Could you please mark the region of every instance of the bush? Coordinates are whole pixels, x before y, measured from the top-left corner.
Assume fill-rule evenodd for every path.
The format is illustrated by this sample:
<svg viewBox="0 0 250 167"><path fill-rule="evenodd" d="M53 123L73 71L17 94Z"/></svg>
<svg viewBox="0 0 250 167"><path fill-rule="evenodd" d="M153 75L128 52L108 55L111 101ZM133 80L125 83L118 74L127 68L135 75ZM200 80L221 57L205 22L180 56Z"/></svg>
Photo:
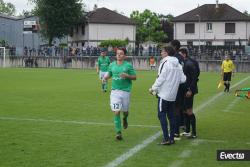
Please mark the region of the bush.
<svg viewBox="0 0 250 167"><path fill-rule="evenodd" d="M100 45L98 46L103 47L107 47L112 46L113 48L116 47L126 47L127 44L128 46L128 39L124 40L120 40L114 39L116 40L108 40L102 41Z"/></svg>
<svg viewBox="0 0 250 167"><path fill-rule="evenodd" d="M61 43L60 42L59 47L64 48L68 47L68 44L66 43Z"/></svg>

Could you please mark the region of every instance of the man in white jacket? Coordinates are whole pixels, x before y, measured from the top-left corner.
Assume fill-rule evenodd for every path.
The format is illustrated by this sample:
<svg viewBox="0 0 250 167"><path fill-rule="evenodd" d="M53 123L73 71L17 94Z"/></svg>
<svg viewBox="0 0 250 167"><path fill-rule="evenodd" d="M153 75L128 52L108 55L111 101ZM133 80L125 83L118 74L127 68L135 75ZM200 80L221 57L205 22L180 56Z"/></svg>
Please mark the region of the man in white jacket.
<svg viewBox="0 0 250 167"><path fill-rule="evenodd" d="M175 56L174 58L175 53L175 49L171 46L167 46L162 49L161 54L162 58L158 71L158 76L155 82L151 88L150 89L151 93L154 94L156 93L158 97L158 115L163 133L163 139L161 143L159 144L163 145L167 145L174 144L174 129L175 125L174 118L174 113L175 105L174 105L176 98L178 89L180 84L185 82L186 81L186 77L183 72L182 67L178 61L178 60ZM168 132L168 127L166 117L167 114L170 126L170 136Z"/></svg>

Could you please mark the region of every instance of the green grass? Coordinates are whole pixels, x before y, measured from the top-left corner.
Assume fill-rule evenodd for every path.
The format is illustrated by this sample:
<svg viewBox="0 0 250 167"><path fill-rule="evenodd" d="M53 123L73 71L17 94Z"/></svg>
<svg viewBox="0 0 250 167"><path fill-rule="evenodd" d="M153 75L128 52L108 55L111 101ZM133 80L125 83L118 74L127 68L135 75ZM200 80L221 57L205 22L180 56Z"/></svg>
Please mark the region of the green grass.
<svg viewBox="0 0 250 167"><path fill-rule="evenodd" d="M101 93L100 84L97 74L93 71L50 69L0 69L0 167L84 167L103 166L160 130L160 128L137 127L131 126L124 133L124 139L121 143L114 140L113 116L110 111L109 100L109 93ZM216 149L250 149L250 135L249 131L250 127L249 121L250 115L250 101L241 97L233 107L227 112L222 111L237 98L231 93L225 94L197 114L198 138L206 140L197 146L192 146L192 141L184 139L169 147L157 146L158 139L120 165L124 167L140 166L157 167L166 167L177 161L182 162L182 167L201 166L207 167L216 166L244 166L249 166L249 162L216 162ZM156 72L138 71L138 80L133 83L129 121L129 125L159 125L156 108L156 98L149 95L147 90L153 83L156 76ZM221 91L216 88L219 77L217 73L201 73L199 87L199 93L195 98L195 107L205 102ZM72 123L64 123L59 121L82 121L112 124L110 125L91 125ZM233 84L249 76L249 74L237 74L233 79ZM184 158L179 157L183 150L192 150L190 157ZM250 87L250 81L248 80L237 87ZM215 140L222 140L222 143L212 142ZM6 117L21 120L7 120ZM49 122L44 120L58 120Z"/></svg>

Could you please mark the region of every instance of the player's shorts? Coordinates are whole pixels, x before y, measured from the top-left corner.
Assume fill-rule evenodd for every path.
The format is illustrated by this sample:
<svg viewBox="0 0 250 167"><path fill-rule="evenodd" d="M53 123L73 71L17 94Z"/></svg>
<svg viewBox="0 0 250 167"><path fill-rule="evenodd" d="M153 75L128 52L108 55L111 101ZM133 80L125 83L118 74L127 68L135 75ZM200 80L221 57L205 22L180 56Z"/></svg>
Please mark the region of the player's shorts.
<svg viewBox="0 0 250 167"><path fill-rule="evenodd" d="M99 77L101 81L108 72L105 72L99 71Z"/></svg>
<svg viewBox="0 0 250 167"><path fill-rule="evenodd" d="M223 81L231 81L232 72L228 72L224 73L223 77Z"/></svg>
<svg viewBox="0 0 250 167"><path fill-rule="evenodd" d="M114 111L119 111L128 112L129 108L130 100L130 92L128 92L120 90L112 90L110 96L110 102L111 110Z"/></svg>
<svg viewBox="0 0 250 167"><path fill-rule="evenodd" d="M184 105L185 109L189 109L193 108L193 104L194 96L192 96L188 98L186 96L184 99Z"/></svg>

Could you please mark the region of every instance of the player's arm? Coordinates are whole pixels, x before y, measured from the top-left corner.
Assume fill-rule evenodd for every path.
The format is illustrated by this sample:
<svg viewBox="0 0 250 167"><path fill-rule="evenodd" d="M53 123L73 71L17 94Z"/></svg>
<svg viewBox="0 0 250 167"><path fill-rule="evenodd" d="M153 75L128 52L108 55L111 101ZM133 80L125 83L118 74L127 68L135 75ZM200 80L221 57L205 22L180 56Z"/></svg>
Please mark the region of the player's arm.
<svg viewBox="0 0 250 167"><path fill-rule="evenodd" d="M99 73L99 67L100 65L99 58L97 62L96 72Z"/></svg>
<svg viewBox="0 0 250 167"><path fill-rule="evenodd" d="M111 64L108 68L108 71L104 76L102 81L105 82L112 77L112 75Z"/></svg>
<svg viewBox="0 0 250 167"><path fill-rule="evenodd" d="M223 60L221 67L221 78L223 78L224 72L224 62Z"/></svg>
<svg viewBox="0 0 250 167"><path fill-rule="evenodd" d="M234 76L236 72L236 69L234 63L232 61L232 76Z"/></svg>
<svg viewBox="0 0 250 167"><path fill-rule="evenodd" d="M96 70L96 72L99 73L99 67L97 65Z"/></svg>
<svg viewBox="0 0 250 167"><path fill-rule="evenodd" d="M108 73L106 73L103 79L103 81L106 81L111 78L110 74Z"/></svg>
<svg viewBox="0 0 250 167"><path fill-rule="evenodd" d="M119 76L124 79L134 80L138 79L136 77L136 75L131 75L124 73L123 73Z"/></svg>
<svg viewBox="0 0 250 167"><path fill-rule="evenodd" d="M186 97L191 97L193 95L193 91L194 92L197 85L198 77L198 72L194 65L192 64L191 63L188 67L188 72L191 74L189 74L191 81L189 85L185 85L187 86L187 90L188 90L186 94Z"/></svg>
<svg viewBox="0 0 250 167"><path fill-rule="evenodd" d="M167 72L167 68L165 64L164 66L161 73L159 75L152 87L153 92L154 91L157 91L161 86L164 82L166 78Z"/></svg>
<svg viewBox="0 0 250 167"><path fill-rule="evenodd" d="M179 63L179 67L181 72L181 76L180 83L185 83L186 81L186 76L183 71L182 67Z"/></svg>

